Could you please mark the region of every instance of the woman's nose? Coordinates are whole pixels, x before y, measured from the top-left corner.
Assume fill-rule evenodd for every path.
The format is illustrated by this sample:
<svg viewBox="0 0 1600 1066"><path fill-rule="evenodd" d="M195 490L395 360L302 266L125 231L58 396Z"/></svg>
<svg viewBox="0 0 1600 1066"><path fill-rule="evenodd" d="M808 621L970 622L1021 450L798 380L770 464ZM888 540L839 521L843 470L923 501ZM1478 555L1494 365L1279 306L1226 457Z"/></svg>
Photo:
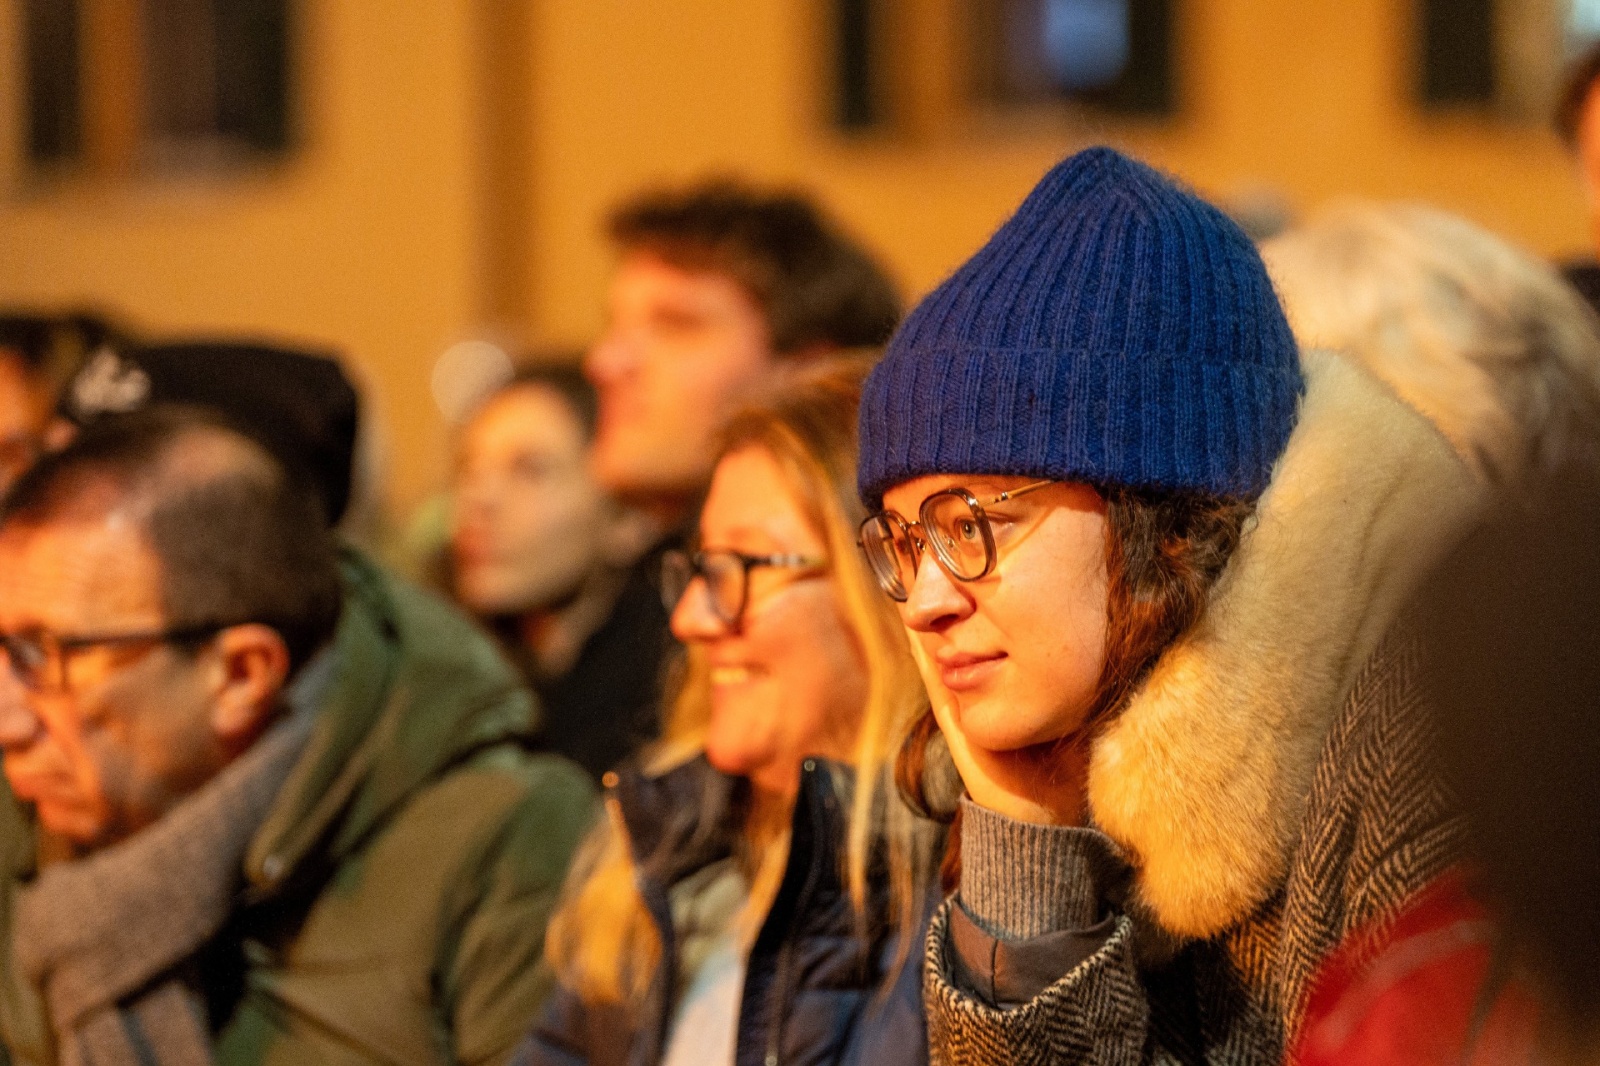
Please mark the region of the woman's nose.
<svg viewBox="0 0 1600 1066"><path fill-rule="evenodd" d="M922 632L937 632L970 615L974 608L974 602L970 594L938 564L931 552L925 552L908 591L908 598L901 606L902 619L911 630Z"/></svg>
<svg viewBox="0 0 1600 1066"><path fill-rule="evenodd" d="M710 593L704 578L697 575L690 582L672 612L670 620L670 627L675 637L682 643L707 642L722 638L729 634L729 628L712 608Z"/></svg>

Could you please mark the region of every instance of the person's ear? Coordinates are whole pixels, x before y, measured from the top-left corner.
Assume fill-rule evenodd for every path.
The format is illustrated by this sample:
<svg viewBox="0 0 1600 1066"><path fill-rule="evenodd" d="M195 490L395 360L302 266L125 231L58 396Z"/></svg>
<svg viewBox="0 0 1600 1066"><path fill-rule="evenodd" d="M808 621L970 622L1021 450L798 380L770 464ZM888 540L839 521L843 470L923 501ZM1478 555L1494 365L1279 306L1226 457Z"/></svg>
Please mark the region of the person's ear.
<svg viewBox="0 0 1600 1066"><path fill-rule="evenodd" d="M211 726L220 740L231 744L248 744L268 723L288 675L290 660L288 649L281 636L269 626L250 623L230 627L219 632L214 645L219 671L211 712Z"/></svg>

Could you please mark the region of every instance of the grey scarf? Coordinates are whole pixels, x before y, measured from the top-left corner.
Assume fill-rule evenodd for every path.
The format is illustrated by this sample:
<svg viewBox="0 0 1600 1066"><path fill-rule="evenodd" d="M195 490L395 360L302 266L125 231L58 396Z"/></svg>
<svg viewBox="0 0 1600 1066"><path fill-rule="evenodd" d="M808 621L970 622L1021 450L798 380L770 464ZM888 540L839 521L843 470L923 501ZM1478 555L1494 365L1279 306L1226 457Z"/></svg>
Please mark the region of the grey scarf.
<svg viewBox="0 0 1600 1066"><path fill-rule="evenodd" d="M211 1039L202 998L181 979L182 965L222 928L233 909L241 885L243 857L310 735L314 706L329 673L326 653L306 666L289 697L291 712L207 784L140 833L82 859L48 867L18 896L13 950L20 969L43 994L56 1037L60 1066L204 1066L211 1062Z"/></svg>

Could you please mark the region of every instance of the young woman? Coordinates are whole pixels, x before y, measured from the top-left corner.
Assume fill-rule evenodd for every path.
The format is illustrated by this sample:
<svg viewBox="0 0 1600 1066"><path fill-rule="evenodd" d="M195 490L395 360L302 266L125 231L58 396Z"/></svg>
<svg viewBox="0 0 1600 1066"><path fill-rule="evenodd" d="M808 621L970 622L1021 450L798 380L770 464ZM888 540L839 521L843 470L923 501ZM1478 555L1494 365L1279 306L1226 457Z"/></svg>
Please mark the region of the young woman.
<svg viewBox="0 0 1600 1066"><path fill-rule="evenodd" d="M917 946L927 918L940 834L905 810L882 774L853 790L849 762L883 767L886 753L923 704L920 686L892 608L879 594L853 539L864 515L854 493L854 416L865 364L847 363L822 372L731 423L700 520L697 552L670 562L664 581L675 634L689 646L687 676L663 742L641 770L608 776L608 820L576 867L546 943L560 986L522 1051L521 1062L555 1064L925 1063Z"/></svg>
<svg viewBox="0 0 1600 1066"><path fill-rule="evenodd" d="M955 897L937 912L927 939L926 1003L932 1059L944 1062L1277 1062L1317 962L1350 928L1385 915L1447 865L1459 832L1446 795L1428 771L1408 641L1395 624L1424 572L1480 507L1479 487L1435 429L1352 363L1298 351L1259 257L1243 233L1220 213L1152 170L1106 149L1091 149L1058 165L993 239L910 315L870 379L862 405L860 490L874 514L862 527L862 545L909 632L933 707L901 752L901 777L913 794L937 775L927 754L947 745L962 782Z"/></svg>

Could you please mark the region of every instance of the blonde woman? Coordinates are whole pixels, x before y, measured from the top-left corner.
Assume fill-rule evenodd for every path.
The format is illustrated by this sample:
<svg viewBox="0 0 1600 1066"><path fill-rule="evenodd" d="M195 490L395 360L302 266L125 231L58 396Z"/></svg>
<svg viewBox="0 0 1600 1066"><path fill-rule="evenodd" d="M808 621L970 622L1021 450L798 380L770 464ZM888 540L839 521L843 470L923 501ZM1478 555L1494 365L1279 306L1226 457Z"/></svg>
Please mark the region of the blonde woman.
<svg viewBox="0 0 1600 1066"><path fill-rule="evenodd" d="M864 514L854 495L854 419L865 363L849 362L813 375L729 426L699 524L698 551L669 560L663 588L673 605L672 630L689 648L687 675L663 741L640 771L608 775L608 818L577 865L547 942L560 987L521 1052L529 1064L654 1064L826 1062L914 1063L926 1061L916 953L938 840L906 811L880 774L853 789L849 762L881 767L908 722L921 712L921 688L894 613L879 594L853 539Z"/></svg>

